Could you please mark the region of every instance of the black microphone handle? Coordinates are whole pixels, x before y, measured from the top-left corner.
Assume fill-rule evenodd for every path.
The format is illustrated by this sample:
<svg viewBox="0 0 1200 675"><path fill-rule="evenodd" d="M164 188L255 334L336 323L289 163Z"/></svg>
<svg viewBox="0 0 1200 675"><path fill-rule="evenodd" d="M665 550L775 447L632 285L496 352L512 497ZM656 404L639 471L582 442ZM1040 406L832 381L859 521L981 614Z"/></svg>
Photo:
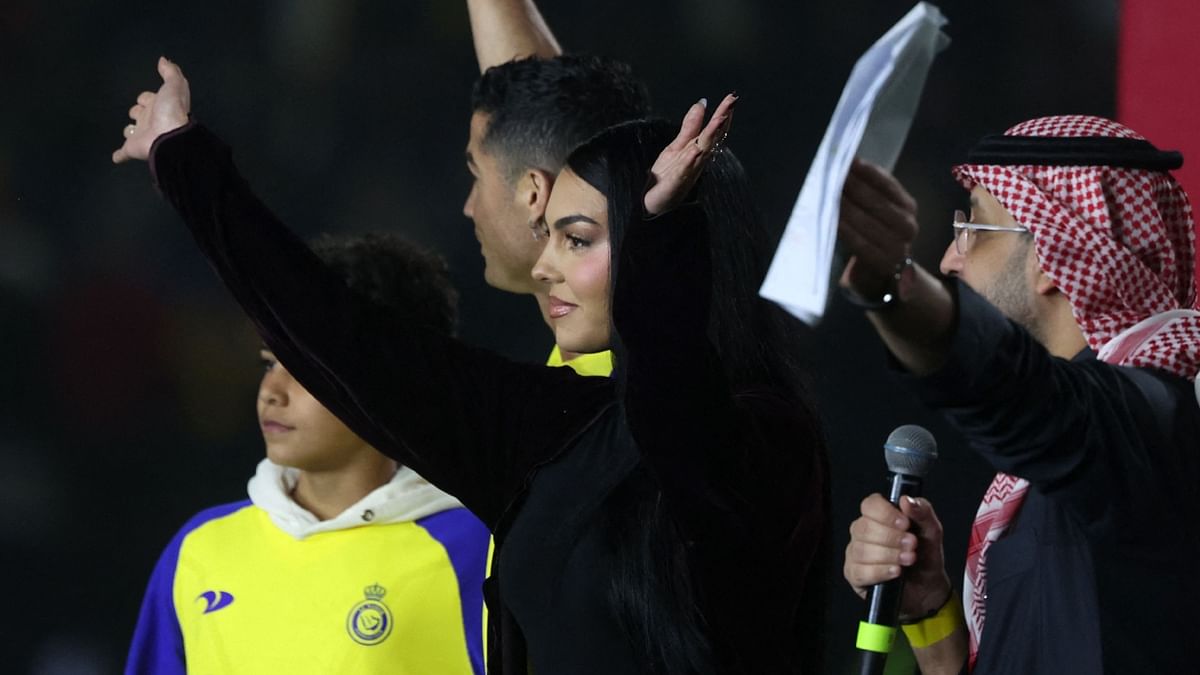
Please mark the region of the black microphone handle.
<svg viewBox="0 0 1200 675"><path fill-rule="evenodd" d="M898 624L899 607L903 589L903 570L901 575L895 579L872 586L868 594L867 613L863 623L893 628ZM898 507L903 496L916 497L920 495L922 483L920 478L899 474L890 474L889 502ZM859 647L860 659L859 675L881 675L884 670L888 653ZM863 630L860 623L860 639Z"/></svg>

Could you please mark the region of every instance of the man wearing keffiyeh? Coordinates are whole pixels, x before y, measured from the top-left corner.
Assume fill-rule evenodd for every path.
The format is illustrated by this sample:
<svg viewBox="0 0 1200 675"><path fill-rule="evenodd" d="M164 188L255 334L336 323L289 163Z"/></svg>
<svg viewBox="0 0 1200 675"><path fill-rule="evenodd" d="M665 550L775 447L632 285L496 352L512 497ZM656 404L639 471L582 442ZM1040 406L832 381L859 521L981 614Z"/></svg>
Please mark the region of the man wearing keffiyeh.
<svg viewBox="0 0 1200 675"><path fill-rule="evenodd" d="M1197 296L1192 212L1186 195L1168 172L1182 164L1179 153L1160 151L1126 126L1094 116L1060 116L1031 120L980 142L952 173L970 193L971 215L957 214L939 278L907 259L916 231L916 203L889 173L856 161L843 193L839 237L851 256L841 282L848 298L864 307L903 375L927 404L942 411L998 473L984 496L972 528L960 605L941 557L942 528L928 500L906 500L898 510L877 494L865 499L846 552L845 577L857 591L904 574L901 617L923 673L1159 673L1196 672L1190 653L1194 626L1184 622L1200 603L1200 301Z"/></svg>

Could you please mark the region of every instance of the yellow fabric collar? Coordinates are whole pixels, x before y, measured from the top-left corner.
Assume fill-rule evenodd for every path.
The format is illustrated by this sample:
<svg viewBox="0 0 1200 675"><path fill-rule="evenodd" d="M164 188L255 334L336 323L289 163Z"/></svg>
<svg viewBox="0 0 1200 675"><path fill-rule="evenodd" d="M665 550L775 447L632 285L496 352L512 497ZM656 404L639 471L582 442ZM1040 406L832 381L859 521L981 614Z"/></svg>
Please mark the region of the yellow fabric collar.
<svg viewBox="0 0 1200 675"><path fill-rule="evenodd" d="M565 366L572 368L576 373L586 376L610 376L612 371L612 352L608 351L578 355L569 361L564 361L559 347L555 345L548 359L546 365L554 367Z"/></svg>

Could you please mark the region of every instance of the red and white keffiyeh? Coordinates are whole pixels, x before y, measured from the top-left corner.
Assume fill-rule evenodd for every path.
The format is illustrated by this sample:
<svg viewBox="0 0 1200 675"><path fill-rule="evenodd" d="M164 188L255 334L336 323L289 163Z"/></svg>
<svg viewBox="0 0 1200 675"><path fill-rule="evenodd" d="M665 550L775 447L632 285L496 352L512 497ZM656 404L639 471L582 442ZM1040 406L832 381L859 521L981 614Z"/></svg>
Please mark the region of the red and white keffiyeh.
<svg viewBox="0 0 1200 675"><path fill-rule="evenodd" d="M1168 172L1100 165L1005 164L963 164L952 169L957 180L968 189L981 184L1033 235L1041 269L1067 297L1075 318L1091 348L1107 363L1158 368L1197 381L1197 396L1200 401L1200 314L1194 270L1195 231L1188 197ZM970 637L970 667L974 667L985 616L987 549L1006 532L1030 487L1025 480L1001 473L996 476L980 505L970 539L964 586L964 606ZM1008 130L1004 137L1144 139L1127 127L1103 118L1086 116L1055 116L1026 121Z"/></svg>

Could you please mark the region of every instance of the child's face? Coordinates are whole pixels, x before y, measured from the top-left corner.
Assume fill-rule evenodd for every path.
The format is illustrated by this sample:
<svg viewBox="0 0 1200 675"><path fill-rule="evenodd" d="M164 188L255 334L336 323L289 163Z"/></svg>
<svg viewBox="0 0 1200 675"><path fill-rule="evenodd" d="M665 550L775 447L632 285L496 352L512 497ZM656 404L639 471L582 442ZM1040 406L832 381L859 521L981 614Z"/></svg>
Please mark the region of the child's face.
<svg viewBox="0 0 1200 675"><path fill-rule="evenodd" d="M257 413L266 448L268 458L277 464L314 472L332 471L346 466L361 453L375 451L331 413L291 376L270 351L264 349L261 354L265 369L257 397Z"/></svg>

